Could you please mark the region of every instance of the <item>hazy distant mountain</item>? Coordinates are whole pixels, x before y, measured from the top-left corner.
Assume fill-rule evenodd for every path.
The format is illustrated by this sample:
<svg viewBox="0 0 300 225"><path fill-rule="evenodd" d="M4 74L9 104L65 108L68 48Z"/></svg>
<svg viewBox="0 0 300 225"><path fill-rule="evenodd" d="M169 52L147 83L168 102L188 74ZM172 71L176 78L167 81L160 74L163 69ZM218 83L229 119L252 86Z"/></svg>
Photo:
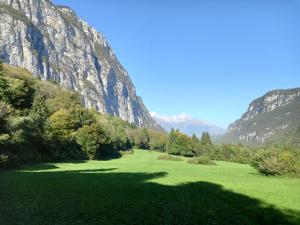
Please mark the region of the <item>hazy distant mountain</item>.
<svg viewBox="0 0 300 225"><path fill-rule="evenodd" d="M142 127L161 129L156 122L152 119L141 98L137 96L135 88L127 72L120 63L109 44L103 35L90 26L76 15L73 10L65 6L57 6L49 0L0 0L0 58L3 62L26 69L35 76L45 80L54 80L59 84L64 87L77 92L81 94L85 106L95 108L98 112L107 113L116 116Z"/></svg>
<svg viewBox="0 0 300 225"><path fill-rule="evenodd" d="M296 145L300 145L300 88L293 88L295 89L278 90L274 90L267 93L263 96L258 98L251 103L246 113L244 113L240 119L230 125L227 133L222 140L224 142L240 142L252 145L259 145L269 143L282 143Z"/></svg>
<svg viewBox="0 0 300 225"><path fill-rule="evenodd" d="M203 132L209 132L211 136L221 135L225 133L226 131L222 128L216 126L202 121L191 117L185 114L183 114L175 116L166 116L158 115L160 114L154 112L150 112L151 116L156 120L158 124L166 130L169 131L173 128L178 129L182 132L186 134L191 136L194 132L197 136L201 136Z"/></svg>

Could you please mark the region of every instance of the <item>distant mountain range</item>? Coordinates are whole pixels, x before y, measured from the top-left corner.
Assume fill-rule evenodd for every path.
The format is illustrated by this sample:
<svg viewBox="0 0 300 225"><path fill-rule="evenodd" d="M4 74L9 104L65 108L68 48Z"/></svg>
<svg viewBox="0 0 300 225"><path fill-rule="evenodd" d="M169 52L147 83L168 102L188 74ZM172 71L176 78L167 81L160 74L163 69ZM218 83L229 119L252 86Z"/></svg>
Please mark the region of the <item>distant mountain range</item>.
<svg viewBox="0 0 300 225"><path fill-rule="evenodd" d="M178 129L182 132L190 136L195 133L197 136L201 137L202 133L205 132L209 132L211 136L216 136L224 134L226 131L222 128L202 121L198 119L193 118L185 114L183 114L175 116L164 116L154 112L150 112L151 116L155 119L157 123L167 131L169 131L173 128Z"/></svg>
<svg viewBox="0 0 300 225"><path fill-rule="evenodd" d="M269 92L253 101L249 106L248 110L243 114L241 118L230 125L227 134L220 140L225 143L232 142L237 143L239 142L250 145L259 145L273 143L293 145L300 146L300 88L292 88L294 89L274 90Z"/></svg>

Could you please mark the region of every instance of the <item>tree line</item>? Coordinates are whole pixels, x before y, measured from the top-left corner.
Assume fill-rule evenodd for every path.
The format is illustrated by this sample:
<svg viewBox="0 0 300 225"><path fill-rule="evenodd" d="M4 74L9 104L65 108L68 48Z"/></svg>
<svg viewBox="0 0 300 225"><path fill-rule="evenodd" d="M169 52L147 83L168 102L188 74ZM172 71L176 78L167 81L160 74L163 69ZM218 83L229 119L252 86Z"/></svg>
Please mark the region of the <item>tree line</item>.
<svg viewBox="0 0 300 225"><path fill-rule="evenodd" d="M191 137L184 134L177 130L172 129L169 135L165 150L168 154L193 158L187 161L196 164L202 164L213 165L215 161L227 161L245 164L249 164L259 171L261 173L267 175L277 175L296 174L300 174L300 150L291 146L279 145L268 145L257 148L245 146L241 144L228 144L214 145L211 140L210 135L206 132L203 133L200 140L195 134Z"/></svg>
<svg viewBox="0 0 300 225"><path fill-rule="evenodd" d="M300 151L286 146L266 146L259 148L251 148L240 144L236 145L231 144L213 145L209 133L204 132L200 139L194 134L191 138L177 130L172 129L169 134L138 127L119 118L105 114L101 114L92 109L84 108L79 94L66 90L53 81L41 81L22 69L9 66L4 67L0 60L0 168L14 167L24 163L28 163L74 159L99 159L117 157L123 152L136 148L153 150L167 153L171 155L190 157L190 162L213 164L211 160L219 160L250 164L262 173L270 175L279 175L298 172L300 155Z"/></svg>
<svg viewBox="0 0 300 225"><path fill-rule="evenodd" d="M11 66L4 66L0 61L0 168L7 168L16 166L25 163L66 160L67 159L100 159L112 157L117 157L121 151L129 150L133 148L150 149L150 148L155 150L164 148L164 141L168 138L164 135L156 131L139 128L117 117L99 113L92 109L88 109L83 106L80 96L77 93L69 91L59 86L54 82L42 81L33 77L25 71Z"/></svg>

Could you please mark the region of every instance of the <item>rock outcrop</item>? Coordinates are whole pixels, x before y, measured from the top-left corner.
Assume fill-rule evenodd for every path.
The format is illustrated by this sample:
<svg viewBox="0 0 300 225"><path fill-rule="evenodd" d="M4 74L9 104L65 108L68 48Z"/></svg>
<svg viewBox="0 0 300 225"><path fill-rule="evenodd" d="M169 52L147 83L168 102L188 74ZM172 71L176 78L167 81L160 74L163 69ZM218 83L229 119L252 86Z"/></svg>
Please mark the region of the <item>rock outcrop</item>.
<svg viewBox="0 0 300 225"><path fill-rule="evenodd" d="M141 127L160 129L159 125L152 119L141 98L137 96L135 88L126 71L119 62L104 36L78 17L70 8L63 6L56 6L49 0L0 0L0 59L6 63L26 69L33 73L34 76L39 77L44 80L55 80L61 85L69 89L80 93L86 107L91 107L103 113L108 113L122 118Z"/></svg>
<svg viewBox="0 0 300 225"><path fill-rule="evenodd" d="M274 90L255 100L250 104L248 109L239 120L230 125L227 133L223 139L226 142L239 142L254 145L259 145L267 143L282 142L288 142L295 144L294 142L299 141L295 136L300 136L300 88L293 88L295 89L279 90Z"/></svg>

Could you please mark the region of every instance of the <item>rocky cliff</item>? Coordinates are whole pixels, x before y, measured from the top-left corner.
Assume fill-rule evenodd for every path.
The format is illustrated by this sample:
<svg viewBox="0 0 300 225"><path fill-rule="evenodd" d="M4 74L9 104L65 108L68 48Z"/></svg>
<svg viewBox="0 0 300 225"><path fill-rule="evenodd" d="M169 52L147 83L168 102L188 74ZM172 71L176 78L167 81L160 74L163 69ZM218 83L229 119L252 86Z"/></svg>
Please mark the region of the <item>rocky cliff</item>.
<svg viewBox="0 0 300 225"><path fill-rule="evenodd" d="M300 133L300 88L293 88L295 89L278 90L270 91L263 96L255 100L250 104L248 109L239 120L230 125L227 133L224 139L227 142L239 142L256 145L274 142L288 142L294 144L297 142L300 144Z"/></svg>
<svg viewBox="0 0 300 225"><path fill-rule="evenodd" d="M70 8L63 6L56 6L49 0L0 0L0 59L5 62L28 70L36 76L44 80L55 80L61 85L71 90L79 92L83 98L84 103L86 107L92 107L103 113L108 113L122 118L141 127L155 128L160 129L159 125L152 119L148 111L140 98L136 94L135 88L126 71L119 62L104 36L78 17Z"/></svg>

